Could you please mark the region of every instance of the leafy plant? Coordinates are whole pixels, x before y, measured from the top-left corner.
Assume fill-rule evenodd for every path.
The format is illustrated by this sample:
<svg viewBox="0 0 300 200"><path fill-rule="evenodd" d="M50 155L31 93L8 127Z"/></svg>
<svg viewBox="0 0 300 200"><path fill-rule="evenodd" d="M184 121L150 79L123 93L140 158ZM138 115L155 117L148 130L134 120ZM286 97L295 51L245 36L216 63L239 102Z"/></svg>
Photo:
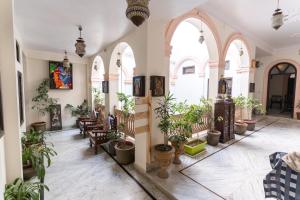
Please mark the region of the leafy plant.
<svg viewBox="0 0 300 200"><path fill-rule="evenodd" d="M163 134L164 134L164 145L167 146L169 136L171 136L172 131L174 127L173 126L172 121L172 117L175 113L175 109L176 105L175 103L175 99L172 94L168 93L165 97L158 102L158 107L155 108L154 111L156 114L158 119L160 119L158 126Z"/></svg>
<svg viewBox="0 0 300 200"><path fill-rule="evenodd" d="M114 130L110 132L107 134L108 139L111 140L117 140L121 138L122 137L122 133L121 132L117 130Z"/></svg>
<svg viewBox="0 0 300 200"><path fill-rule="evenodd" d="M104 103L104 95L105 94L101 93L101 90L97 88L93 87L92 92L94 99L94 104L96 108L98 105L103 105Z"/></svg>
<svg viewBox="0 0 300 200"><path fill-rule="evenodd" d="M45 114L50 112L52 106L57 104L57 99L53 98L50 97L48 93L49 89L49 80L47 79L45 79L38 87L36 90L37 94L36 96L32 98L32 102L35 104L32 107L32 109L37 111L38 115L38 118L40 118L40 115L44 116Z"/></svg>
<svg viewBox="0 0 300 200"><path fill-rule="evenodd" d="M24 133L21 139L22 143L22 144L27 145L42 143L43 143L44 139L44 134L40 132L33 130L35 129L30 129L30 131Z"/></svg>
<svg viewBox="0 0 300 200"><path fill-rule="evenodd" d="M33 144L29 146L23 146L23 150L22 154L23 162L29 162L32 166L35 171L36 171L37 175L37 176L40 180L44 180L45 174L45 166L44 162L46 159L47 166L48 168L51 164L51 157L55 156L57 154L52 147L49 147L45 144Z"/></svg>
<svg viewBox="0 0 300 200"><path fill-rule="evenodd" d="M49 191L49 188L44 184L37 182L32 183L30 182L25 182L20 178L18 178L14 180L14 182L5 186L4 199L7 200L39 200L40 198L39 190L44 189L44 188Z"/></svg>
<svg viewBox="0 0 300 200"><path fill-rule="evenodd" d="M124 117L128 117L131 112L132 114L134 107L134 101L132 97L123 93L117 93L118 99L121 104L121 109L124 115Z"/></svg>
<svg viewBox="0 0 300 200"><path fill-rule="evenodd" d="M235 97L233 98L233 102L234 102L236 107L238 108L240 112L240 117L242 121L243 119L243 109L245 108L247 101L245 97L241 95L237 96L239 97Z"/></svg>
<svg viewBox="0 0 300 200"><path fill-rule="evenodd" d="M87 100L84 100L82 104L77 106L77 107L72 106L74 105L68 104L64 108L70 111L72 116L75 117L86 116L90 114L90 111Z"/></svg>
<svg viewBox="0 0 300 200"><path fill-rule="evenodd" d="M257 111L255 112L259 114L264 114L265 112L265 111L262 104L259 102L260 101L252 97L248 97L247 99L246 97L246 107L249 109L248 116L249 114L248 118L250 119L251 114L253 110Z"/></svg>

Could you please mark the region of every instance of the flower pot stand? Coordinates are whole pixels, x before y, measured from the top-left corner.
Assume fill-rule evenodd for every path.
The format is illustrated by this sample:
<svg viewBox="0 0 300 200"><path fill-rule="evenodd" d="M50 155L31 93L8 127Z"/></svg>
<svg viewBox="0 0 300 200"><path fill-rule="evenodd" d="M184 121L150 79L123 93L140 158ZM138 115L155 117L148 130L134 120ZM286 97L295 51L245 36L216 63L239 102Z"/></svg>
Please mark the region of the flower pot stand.
<svg viewBox="0 0 300 200"><path fill-rule="evenodd" d="M178 144L174 142L172 142L172 145L175 150L174 155L173 164L177 164L178 165L182 163L180 159L180 155L183 153L184 147L184 143L182 142L179 144Z"/></svg>
<svg viewBox="0 0 300 200"><path fill-rule="evenodd" d="M158 177L165 179L169 177L168 171L167 170L171 163L171 159L174 152L174 148L171 147L173 146L167 145L165 149L166 150L163 150L165 146L166 145L160 144L158 145L156 145L154 149L155 149L155 159L158 163L160 167L159 171L157 175L158 175Z"/></svg>

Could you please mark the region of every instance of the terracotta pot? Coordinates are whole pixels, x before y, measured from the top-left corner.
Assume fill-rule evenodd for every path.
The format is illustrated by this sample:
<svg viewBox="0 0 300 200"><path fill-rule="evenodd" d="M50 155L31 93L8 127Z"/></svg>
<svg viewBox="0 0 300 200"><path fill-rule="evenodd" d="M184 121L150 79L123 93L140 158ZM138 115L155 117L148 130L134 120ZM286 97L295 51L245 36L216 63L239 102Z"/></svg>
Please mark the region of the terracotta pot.
<svg viewBox="0 0 300 200"><path fill-rule="evenodd" d="M235 126L234 127L235 133L240 135L244 135L247 130L248 123L247 125L247 123L239 122L235 122Z"/></svg>
<svg viewBox="0 0 300 200"><path fill-rule="evenodd" d="M46 130L46 122L34 122L36 123L32 123L31 125L35 131L40 132L45 132Z"/></svg>
<svg viewBox="0 0 300 200"><path fill-rule="evenodd" d="M212 146L216 146L218 145L221 134L221 132L216 130L212 131L208 131L207 134L207 143Z"/></svg>
<svg viewBox="0 0 300 200"><path fill-rule="evenodd" d="M183 152L184 146L184 142L180 142L179 144L176 142L171 142L173 147L174 147L175 150L174 155L175 155L173 160L173 164L180 164L182 163L180 159L180 156Z"/></svg>
<svg viewBox="0 0 300 200"><path fill-rule="evenodd" d="M120 141L115 145L116 157L117 159L120 164L126 165L134 162L135 150L135 146L132 142L128 141Z"/></svg>
<svg viewBox="0 0 300 200"><path fill-rule="evenodd" d="M168 171L167 170L171 163L172 156L174 152L174 149L169 145L159 144L155 146L155 159L158 163L160 167L158 174L158 177L165 179L169 177Z"/></svg>
<svg viewBox="0 0 300 200"><path fill-rule="evenodd" d="M117 155L116 154L115 145L119 142L123 140L119 139L116 139L118 140L110 140L108 143L108 152L113 156Z"/></svg>
<svg viewBox="0 0 300 200"><path fill-rule="evenodd" d="M244 122L247 123L247 130L250 131L254 131L255 129L256 121L254 120L245 119Z"/></svg>
<svg viewBox="0 0 300 200"><path fill-rule="evenodd" d="M296 115L297 115L297 119L300 120L300 112L297 112Z"/></svg>

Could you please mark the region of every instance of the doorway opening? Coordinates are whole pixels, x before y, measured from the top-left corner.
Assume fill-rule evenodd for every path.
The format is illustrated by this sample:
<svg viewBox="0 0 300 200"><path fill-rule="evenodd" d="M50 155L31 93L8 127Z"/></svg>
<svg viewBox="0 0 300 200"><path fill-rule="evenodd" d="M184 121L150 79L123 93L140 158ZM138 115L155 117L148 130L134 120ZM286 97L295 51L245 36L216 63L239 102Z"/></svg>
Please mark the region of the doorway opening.
<svg viewBox="0 0 300 200"><path fill-rule="evenodd" d="M269 115L285 117L293 118L295 98L296 85L297 71L295 66L289 63L279 63L272 67L270 71L269 70L268 83L267 106L266 108L268 116Z"/></svg>

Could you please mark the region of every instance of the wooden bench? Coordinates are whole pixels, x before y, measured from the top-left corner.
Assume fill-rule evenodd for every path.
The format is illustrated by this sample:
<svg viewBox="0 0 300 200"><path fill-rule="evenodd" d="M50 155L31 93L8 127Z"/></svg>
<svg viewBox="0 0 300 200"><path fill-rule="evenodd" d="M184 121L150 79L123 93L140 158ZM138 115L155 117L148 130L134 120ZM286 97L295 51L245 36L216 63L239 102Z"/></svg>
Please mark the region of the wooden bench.
<svg viewBox="0 0 300 200"><path fill-rule="evenodd" d="M102 130L98 129L100 130L93 130L89 131L89 135L90 147L92 148L94 144L94 148L95 154L97 154L98 148L98 146L109 141L108 136L107 136L110 131L108 130Z"/></svg>

